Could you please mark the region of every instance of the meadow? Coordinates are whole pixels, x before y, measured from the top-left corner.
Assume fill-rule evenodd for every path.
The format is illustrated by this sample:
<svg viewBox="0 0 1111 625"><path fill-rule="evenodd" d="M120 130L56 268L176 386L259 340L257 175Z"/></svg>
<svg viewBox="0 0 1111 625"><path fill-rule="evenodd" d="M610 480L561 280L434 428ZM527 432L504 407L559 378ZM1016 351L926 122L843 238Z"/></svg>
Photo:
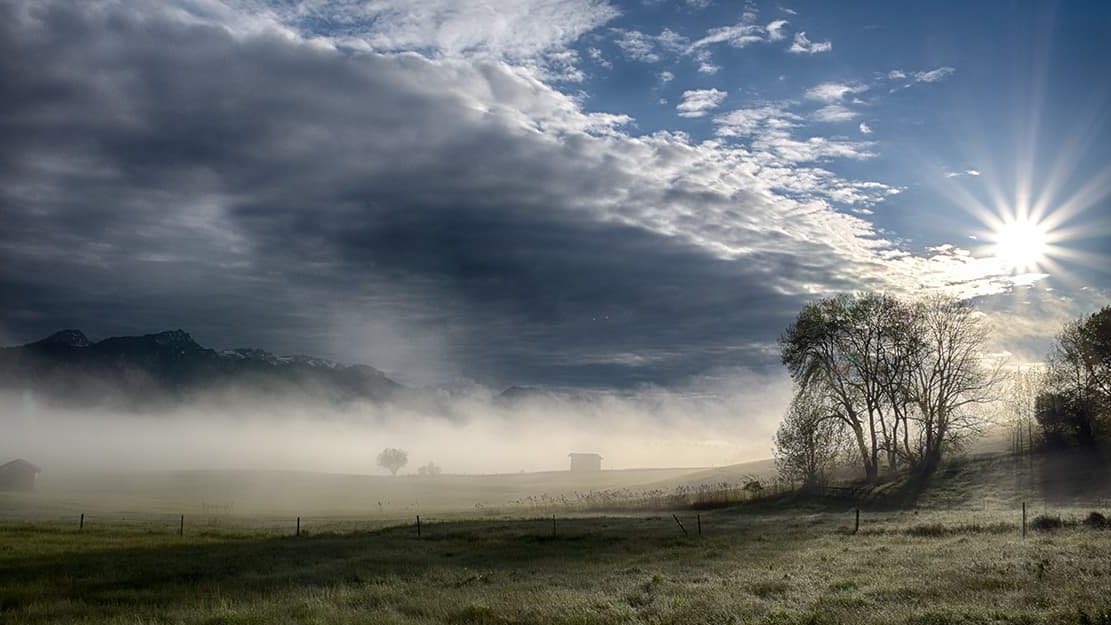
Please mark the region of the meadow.
<svg viewBox="0 0 1111 625"><path fill-rule="evenodd" d="M246 624L251 623L876 623L940 624L951 623L1111 623L1111 530L1087 528L1082 521L1094 508L1043 500L1029 504L1029 516L1060 516L1065 527L1022 535L1021 507L1007 497L986 500L978 488L999 492L990 475L1015 474L1013 465L992 459L959 465L942 474L919 506L892 506L879 499L860 502L785 497L703 511L685 509L610 515L563 512L533 516L522 510L460 511L424 521L419 537L412 519L309 516L297 537L289 524L258 525L250 515L191 520L181 537L176 516L91 523L79 530L73 519L8 518L0 524L0 623ZM854 508L862 508L860 530L854 533ZM10 497L0 502L8 512L19 504Z"/></svg>

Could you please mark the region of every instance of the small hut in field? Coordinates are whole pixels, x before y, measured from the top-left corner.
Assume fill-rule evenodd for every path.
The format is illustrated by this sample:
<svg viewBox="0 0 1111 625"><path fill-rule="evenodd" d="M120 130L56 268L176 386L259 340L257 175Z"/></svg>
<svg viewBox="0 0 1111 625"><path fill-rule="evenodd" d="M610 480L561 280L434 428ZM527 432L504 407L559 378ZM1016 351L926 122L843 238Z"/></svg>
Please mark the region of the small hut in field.
<svg viewBox="0 0 1111 625"><path fill-rule="evenodd" d="M20 458L0 465L0 491L27 491L34 490L36 473L42 472L40 468L25 459Z"/></svg>
<svg viewBox="0 0 1111 625"><path fill-rule="evenodd" d="M601 466L602 456L596 453L573 453L569 453L570 461L570 471L575 472L596 472L601 471Z"/></svg>

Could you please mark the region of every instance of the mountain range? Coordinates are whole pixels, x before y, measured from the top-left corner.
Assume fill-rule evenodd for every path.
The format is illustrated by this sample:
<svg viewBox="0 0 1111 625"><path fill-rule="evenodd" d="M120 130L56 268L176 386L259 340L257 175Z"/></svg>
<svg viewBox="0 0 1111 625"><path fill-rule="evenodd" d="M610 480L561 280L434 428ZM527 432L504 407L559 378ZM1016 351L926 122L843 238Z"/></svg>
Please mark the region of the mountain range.
<svg viewBox="0 0 1111 625"><path fill-rule="evenodd" d="M0 389L30 393L54 403L117 408L141 408L179 403L212 393L255 394L272 398L293 396L337 402L389 400L406 388L371 366L346 365L308 356L280 356L260 349L246 348L217 351L200 345L189 334L180 329L139 336L120 336L92 342L80 330L66 329L33 343L0 349Z"/></svg>

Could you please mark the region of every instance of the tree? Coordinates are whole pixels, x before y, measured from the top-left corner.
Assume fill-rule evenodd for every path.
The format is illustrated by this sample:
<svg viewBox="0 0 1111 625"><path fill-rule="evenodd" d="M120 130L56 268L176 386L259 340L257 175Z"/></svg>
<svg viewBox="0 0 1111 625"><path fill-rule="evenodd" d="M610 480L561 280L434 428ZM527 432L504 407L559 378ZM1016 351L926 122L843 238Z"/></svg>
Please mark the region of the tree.
<svg viewBox="0 0 1111 625"><path fill-rule="evenodd" d="M901 456L900 433L906 439L907 406L910 402L905 393L912 352L917 348L913 333L913 309L895 298L881 294L843 295L807 304L780 340L782 359L802 393L819 389L829 402L831 411L852 433L866 477L871 480L878 478L881 452L885 457L890 472L896 470Z"/></svg>
<svg viewBox="0 0 1111 625"><path fill-rule="evenodd" d="M920 354L921 359L913 369L909 394L918 406L921 435L921 455L920 468L929 471L937 467L946 447L961 447L971 438L981 433L988 422L974 407L991 402L994 398L992 391L1003 378L999 364L989 370L983 366L982 351L987 339L987 328L971 303L946 296L935 296L918 304L916 312L916 332L925 345Z"/></svg>
<svg viewBox="0 0 1111 625"><path fill-rule="evenodd" d="M866 429L866 418L863 414L858 389L858 373L845 346L844 333L850 325L848 310L852 303L848 296L840 296L806 304L794 322L780 339L782 361L797 385L796 393L819 392L829 403L830 409L852 433L867 479L875 479L878 475L875 445L868 444L874 437L874 432Z"/></svg>
<svg viewBox="0 0 1111 625"><path fill-rule="evenodd" d="M849 434L867 479L877 480L882 459L890 473L905 465L930 470L938 464L946 448L958 447L981 430L986 421L974 406L991 400L990 391L1000 376L998 366L993 372L983 368L981 354L988 332L971 304L948 297L935 297L912 304L884 294L839 295L806 304L780 340L782 360L797 385L796 394L817 394L829 417ZM798 429L795 423L783 432L788 435Z"/></svg>
<svg viewBox="0 0 1111 625"><path fill-rule="evenodd" d="M408 460L408 453L404 450L393 448L387 448L378 454L377 459L377 465L390 471L392 475L396 476L398 470L405 466Z"/></svg>
<svg viewBox="0 0 1111 625"><path fill-rule="evenodd" d="M1038 412L1039 398L1045 387L1045 369L1041 366L1031 366L1014 370L1006 377L1000 397L1000 407L1002 420L1010 427L1012 452L1017 455L1031 452L1035 446L1035 418Z"/></svg>
<svg viewBox="0 0 1111 625"><path fill-rule="evenodd" d="M802 391L796 394L792 400L786 417L775 435L775 462L780 476L788 482L801 483L804 490L812 490L824 484L847 443L841 421L832 411L825 397L817 392Z"/></svg>
<svg viewBox="0 0 1111 625"><path fill-rule="evenodd" d="M1040 396L1036 416L1047 444L1073 444L1086 447L1094 446L1111 434L1111 345L1111 305L1089 316L1066 324L1058 336L1050 356L1043 392Z"/></svg>
<svg viewBox="0 0 1111 625"><path fill-rule="evenodd" d="M431 461L427 464L418 468L418 475L423 476L434 477L440 475L442 472L442 468Z"/></svg>
<svg viewBox="0 0 1111 625"><path fill-rule="evenodd" d="M1035 418L1038 424L1044 448L1055 449L1070 447L1090 448L1096 444L1092 424L1092 410L1081 401L1081 397L1074 393L1046 391L1038 395L1035 406Z"/></svg>

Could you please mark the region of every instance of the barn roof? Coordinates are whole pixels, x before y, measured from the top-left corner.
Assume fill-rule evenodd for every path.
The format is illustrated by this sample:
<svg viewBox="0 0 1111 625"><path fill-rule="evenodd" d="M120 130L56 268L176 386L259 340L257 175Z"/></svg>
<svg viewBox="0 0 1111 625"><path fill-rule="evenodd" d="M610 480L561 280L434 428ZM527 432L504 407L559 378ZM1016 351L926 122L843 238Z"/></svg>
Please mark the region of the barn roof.
<svg viewBox="0 0 1111 625"><path fill-rule="evenodd" d="M11 469L18 469L29 470L38 473L42 471L41 468L22 458L19 458L2 465L0 465L0 470Z"/></svg>

